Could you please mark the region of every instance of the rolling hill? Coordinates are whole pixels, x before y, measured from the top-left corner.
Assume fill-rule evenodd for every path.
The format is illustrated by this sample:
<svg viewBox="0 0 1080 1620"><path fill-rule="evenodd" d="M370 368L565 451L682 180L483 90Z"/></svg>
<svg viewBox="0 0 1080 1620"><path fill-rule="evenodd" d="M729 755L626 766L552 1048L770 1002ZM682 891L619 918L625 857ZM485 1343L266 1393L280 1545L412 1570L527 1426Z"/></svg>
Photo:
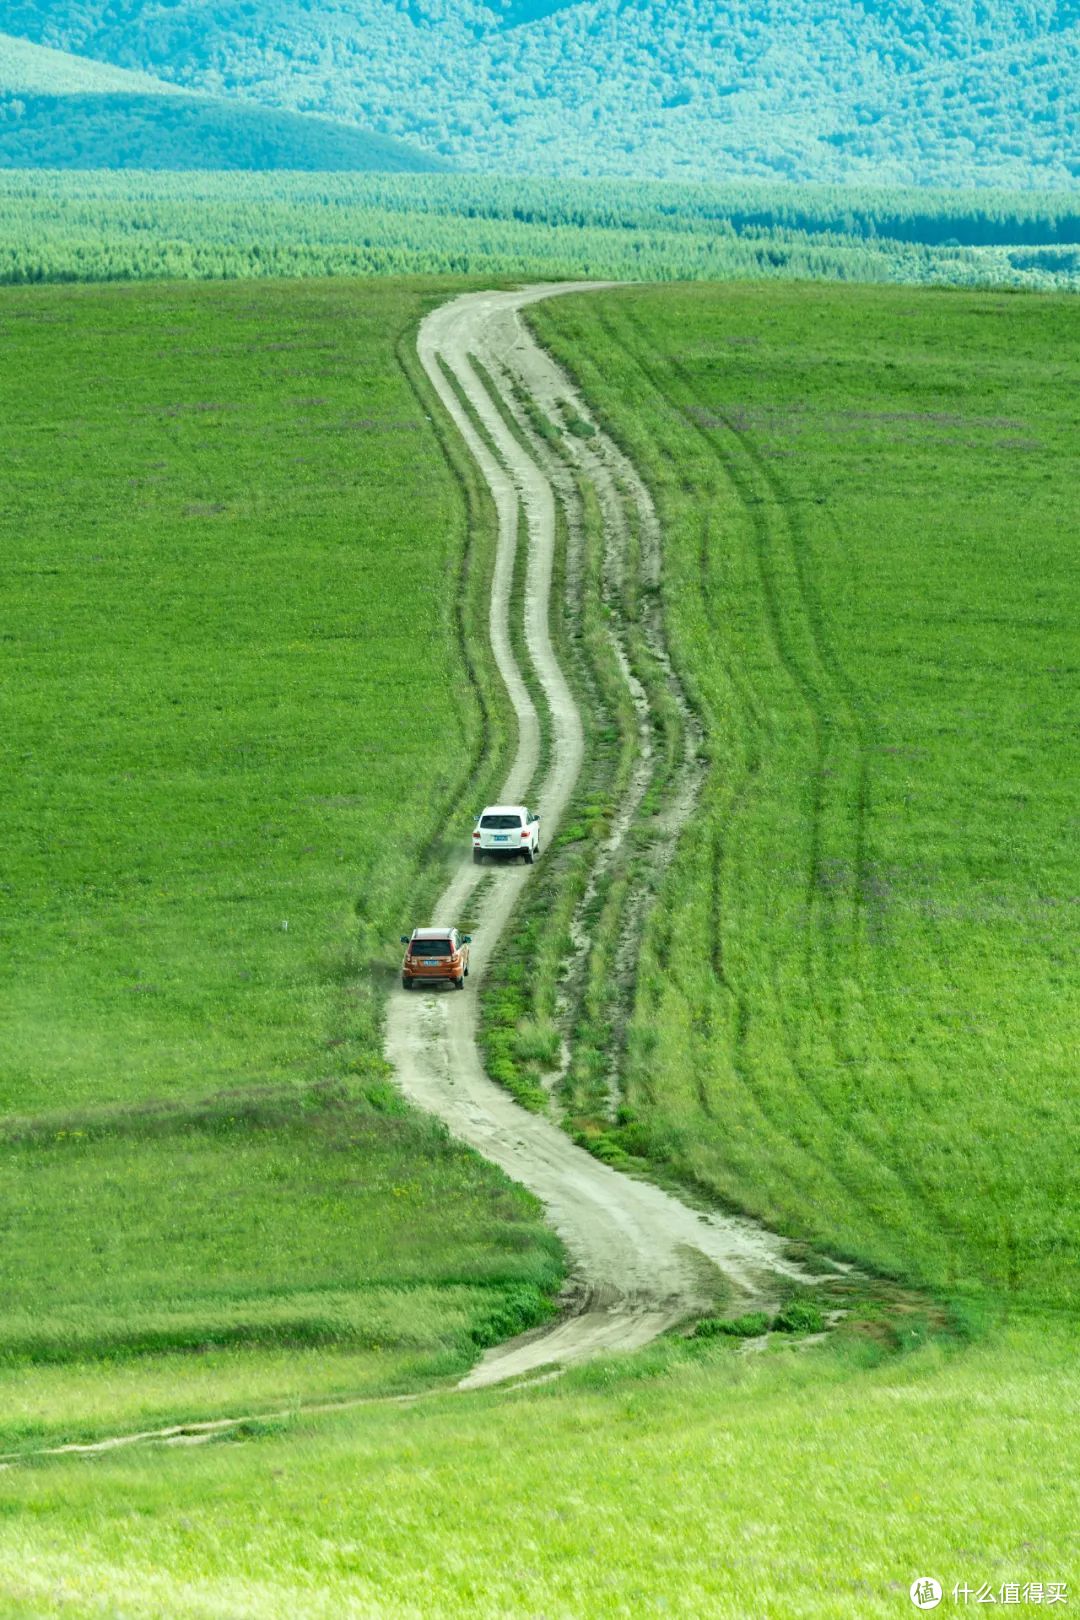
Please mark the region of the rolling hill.
<svg viewBox="0 0 1080 1620"><path fill-rule="evenodd" d="M101 0L62 0L47 11L19 0L6 11L9 27L39 41L198 91L346 121L413 143L466 169L517 173L957 185L1069 185L1078 173L1075 83L1080 66L1080 36L1074 7L1065 0L987 0L976 7L967 0L833 0L825 8L815 0L674 0L587 0L449 4L428 0L275 0L259 8L184 0L167 8L142 0L116 7Z"/></svg>
<svg viewBox="0 0 1080 1620"><path fill-rule="evenodd" d="M446 162L396 139L326 119L191 91L154 77L8 36L0 36L0 168L206 169L431 171L447 168Z"/></svg>
<svg viewBox="0 0 1080 1620"><path fill-rule="evenodd" d="M501 395L524 444L577 468L608 423L650 487L666 540L658 592L644 523L612 555L608 511L562 478L570 565L553 582L553 631L597 741L572 819L527 880L526 926L502 954L524 996L560 991L572 1066L560 1077L550 1024L520 1017L515 1055L557 1083L567 1122L613 1167L634 1158L709 1188L896 1278L817 1343L811 1334L749 1354L712 1324L505 1391L440 1392L480 1350L536 1315L559 1270L534 1204L404 1105L381 1060L379 1009L394 986L398 923L424 908L516 740L489 645L493 510L412 385L415 321L458 283L325 281L3 290L10 449L4 503L4 880L0 887L0 1611L13 1617L490 1620L546 1614L896 1619L917 1570L994 1594L1066 1588L1076 1527L1077 1275L1075 1036L1075 726L1067 709L1077 607L1069 523L1074 496L1075 299L903 287L641 286L552 302L535 323L580 384L590 421L532 393ZM705 779L681 838L664 819L685 754L648 632L663 601L673 668L696 695ZM618 645L632 647L651 722L603 683ZM614 1058L620 1085L613 1119L598 1088ZM643 943L636 972L618 972L626 932ZM114 1443L168 1423L183 1427L153 1443ZM112 1438L102 1453L40 1454ZM521 644L528 596L510 593Z"/></svg>
<svg viewBox="0 0 1080 1620"><path fill-rule="evenodd" d="M0 34L0 83L5 93L23 93L35 95L84 94L175 94L175 87L148 74L121 68L6 34Z"/></svg>

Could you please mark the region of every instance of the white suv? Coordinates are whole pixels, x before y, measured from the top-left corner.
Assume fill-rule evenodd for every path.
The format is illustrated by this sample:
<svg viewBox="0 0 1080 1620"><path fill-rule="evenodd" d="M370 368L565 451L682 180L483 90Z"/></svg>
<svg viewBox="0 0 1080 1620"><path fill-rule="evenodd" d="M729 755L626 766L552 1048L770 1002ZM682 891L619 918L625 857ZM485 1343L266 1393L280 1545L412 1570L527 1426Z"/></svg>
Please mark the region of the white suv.
<svg viewBox="0 0 1080 1620"><path fill-rule="evenodd" d="M540 816L521 805L492 805L485 808L478 818L472 834L474 863L481 864L487 854L494 858L502 856L518 857L530 865L540 850L539 828Z"/></svg>

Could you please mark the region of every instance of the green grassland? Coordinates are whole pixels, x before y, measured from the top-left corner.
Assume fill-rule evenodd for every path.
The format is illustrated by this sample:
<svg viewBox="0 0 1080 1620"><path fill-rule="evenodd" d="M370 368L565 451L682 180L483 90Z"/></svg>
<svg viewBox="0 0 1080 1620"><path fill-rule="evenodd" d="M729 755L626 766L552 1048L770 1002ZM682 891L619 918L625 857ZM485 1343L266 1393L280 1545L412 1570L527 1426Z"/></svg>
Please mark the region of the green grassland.
<svg viewBox="0 0 1080 1620"><path fill-rule="evenodd" d="M702 800L649 924L623 1029L625 1083L618 1141L778 1225L935 1288L1075 1312L1079 1214L1069 1191L1077 1158L1076 880L1075 715L1071 713L1077 608L1070 469L1075 448L1076 308L1069 299L759 286L623 292L601 300L562 300L535 312L536 327L574 370L653 485L666 533L664 605L674 652L706 727L709 770Z"/></svg>
<svg viewBox="0 0 1080 1620"><path fill-rule="evenodd" d="M730 286L627 290L554 303L531 317L649 479L665 525L663 607L674 657L705 729L706 788L647 923L633 994L612 1005L590 960L584 978L625 1089L608 1145L653 1173L682 1179L903 1279L820 1345L774 1344L756 1356L723 1338L672 1338L529 1389L253 1421L202 1448L22 1462L0 1473L0 1609L17 1616L716 1616L729 1620L900 1615L917 1574L953 1582L1078 1581L1074 1028L1068 986L1077 811L1069 796L1070 542L1075 314L1065 298L899 289ZM378 1006L401 908L436 873L461 758L498 759L504 721L487 699L425 715L414 690L386 722L414 656L409 616L449 650L459 629L445 583L478 497L454 481L400 369L412 323L437 286L307 284L8 293L9 332L54 369L11 368L29 400L9 502L15 542L54 501L20 565L61 570L10 580L20 727L34 723L33 678L53 719L4 765L22 767L4 941L15 1015L1 1152L0 1380L9 1448L175 1416L288 1409L319 1396L406 1391L457 1370L487 1338L539 1313L558 1266L529 1201L399 1104L377 1061ZM628 733L601 664L598 517L589 511L577 679L595 678L586 811L602 823ZM332 424L377 416L346 397L360 386L416 431L310 433L293 490L297 398L334 397ZM399 765L423 751L444 773L414 827L391 815ZM460 626L479 658L485 526L459 577ZM132 649L152 724L112 725ZM137 407L166 384L190 409L157 417L151 449ZM596 916L598 961L620 924L616 883ZM205 943L239 913L233 943L250 981ZM167 835L124 813L124 771ZM158 642L132 599L134 578L171 628ZM176 482L131 494L126 481L163 459ZM204 352L155 334L186 311ZM217 854L193 832L205 812L233 841ZM537 879L582 852L572 824ZM226 519L232 569L213 568L214 523ZM365 636L327 655L312 625ZM52 1024L50 991L71 974L78 991ZM541 991L559 964L534 930ZM440 590L415 563L441 545ZM129 547L129 573L94 564Z"/></svg>
<svg viewBox="0 0 1080 1620"><path fill-rule="evenodd" d="M434 1399L408 1409L371 1407L330 1420L300 1420L191 1451L36 1464L0 1475L0 1600L10 1615L271 1617L275 1620L536 1616L708 1616L723 1620L839 1620L907 1614L909 1583L928 1572L952 1585L1030 1581L1076 1581L1076 1458L1065 1417L1078 1392L1072 1339L1053 1327L1039 1337L1008 1333L956 1355L933 1345L876 1363L868 1345L742 1358L724 1344L662 1343L632 1358L595 1363L534 1392Z"/></svg>
<svg viewBox="0 0 1080 1620"><path fill-rule="evenodd" d="M0 897L0 1361L5 1437L67 1434L309 1393L390 1386L467 1366L495 1330L538 1315L560 1265L532 1201L402 1105L385 1081L379 1043L381 995L397 964L397 935L422 912L465 825L453 818L500 767L508 730L479 636L473 661L460 646L467 623L484 621L492 525L463 464L449 464L412 374L408 334L438 285L301 285L9 292L0 311L8 410L0 702L5 799Z"/></svg>
<svg viewBox="0 0 1080 1620"><path fill-rule="evenodd" d="M167 1113L97 1111L57 1131L45 1125L1 1138L5 1202L0 1217L0 1384L4 1405L0 1447L19 1448L233 1411L412 1388L464 1372L482 1347L544 1317L561 1274L558 1243L539 1227L533 1202L433 1124L412 1114L389 1088L358 1097L339 1085L289 1095L236 1092L205 1106Z"/></svg>
<svg viewBox="0 0 1080 1620"><path fill-rule="evenodd" d="M470 680L414 682L419 658L454 656L454 580L465 556L465 506L433 432L395 357L395 339L422 304L388 288L384 296L326 287L271 290L181 288L11 296L5 310L12 469L6 493L3 767L13 790L6 840L4 1112L31 1112L348 1073L371 1065L370 959L389 966L417 862L478 756L483 722Z"/></svg>

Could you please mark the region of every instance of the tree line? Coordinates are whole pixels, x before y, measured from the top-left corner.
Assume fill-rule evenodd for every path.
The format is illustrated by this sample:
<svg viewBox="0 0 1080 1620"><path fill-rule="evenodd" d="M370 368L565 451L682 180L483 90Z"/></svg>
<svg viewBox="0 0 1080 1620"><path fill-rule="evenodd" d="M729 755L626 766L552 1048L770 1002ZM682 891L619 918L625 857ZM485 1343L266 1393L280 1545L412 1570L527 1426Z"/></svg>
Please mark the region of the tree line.
<svg viewBox="0 0 1080 1620"><path fill-rule="evenodd" d="M762 277L1077 288L1080 218L1067 198L986 192L969 195L769 186L689 187L640 182L568 182L437 175L390 175L0 171L0 280L6 283L269 276L435 274L672 280Z"/></svg>

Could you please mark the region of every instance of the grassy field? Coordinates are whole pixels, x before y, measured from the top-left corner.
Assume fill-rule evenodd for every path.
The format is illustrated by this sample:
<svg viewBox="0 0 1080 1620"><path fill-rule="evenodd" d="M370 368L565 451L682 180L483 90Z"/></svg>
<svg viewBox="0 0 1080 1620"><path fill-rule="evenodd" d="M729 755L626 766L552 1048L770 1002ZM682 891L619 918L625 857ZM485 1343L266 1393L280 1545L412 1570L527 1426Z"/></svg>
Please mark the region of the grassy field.
<svg viewBox="0 0 1080 1620"><path fill-rule="evenodd" d="M1076 309L1069 299L821 288L630 289L605 299L558 300L533 316L650 479L666 532L664 603L674 653L706 727L710 766L700 812L684 840L647 931L625 1035L622 1146L664 1164L783 1227L940 1290L1076 1310L1078 1211L1069 1191L1077 1158L1076 882L1075 712L1070 712L1078 605L1072 526Z"/></svg>
<svg viewBox="0 0 1080 1620"><path fill-rule="evenodd" d="M4 1401L0 1446L16 1449L174 1421L353 1395L406 1390L464 1372L484 1346L545 1316L549 1294L562 1276L558 1243L539 1226L534 1201L404 1105L389 1088L370 1085L366 1097L339 1085L260 1095L239 1091L206 1106L162 1113L97 1111L57 1132L49 1123L1 1139L5 1198L0 1218L0 1387Z"/></svg>
<svg viewBox="0 0 1080 1620"><path fill-rule="evenodd" d="M251 1424L196 1450L39 1460L0 1472L0 1612L36 1616L900 1616L917 1575L993 1591L1009 1582L1066 1582L1075 1603L1079 1570L1074 1089L1068 988L1076 805L1067 796L1073 306L1061 299L808 287L629 289L534 315L647 475L666 531L664 612L681 675L706 727L707 783L648 925L632 1001L595 1002L624 1083L619 1150L923 1286L903 1315L858 1314L825 1344L747 1355L726 1339L670 1339L553 1384ZM541 1310L559 1263L525 1199L398 1104L376 1059L378 992L405 899L455 792L454 761L499 753L498 712L420 717L419 736L445 770L437 814L399 838L392 871L379 865L397 766L372 729L371 703L339 703L325 735L332 767L310 788L306 748L323 701L357 670L411 668L406 613L452 646L447 599L424 594L416 547L462 547L466 507L394 357L396 340L437 288L244 287L19 293L6 329L55 368L11 367L25 395L12 546L35 520L39 492L53 516L22 565L58 567L66 512L81 488L95 526L136 557L123 590L85 557L64 576L45 573L10 618L22 727L55 672L52 728L60 774L35 766L4 728L12 765L23 765L5 924L9 1022L7 1113L0 1136L0 1435L7 1446L301 1399L411 1389L458 1369L491 1334ZM114 765L109 717L128 686L107 651L139 624L132 579L152 578L168 488L149 486L155 520L117 516L140 423L138 381L163 309L198 310L204 354L188 401L250 401L262 376L260 415L181 412L157 423L185 505L225 506L188 520L198 567L177 568L163 602L173 624L216 625L220 700L237 735L276 740L238 766L238 785L209 756L211 684L169 707L164 634L129 665L158 718ZM270 421L296 421L290 367L326 367L352 341L352 383L378 378L391 420L418 418L409 440L346 434L359 471L324 523L281 523L276 549L257 544L276 501L296 516L290 477L280 477ZM626 766L627 721L600 670L585 793L600 820ZM189 842L145 836L145 818L124 819L127 770L168 829L197 821L220 776L224 825L239 827L221 861ZM333 534L414 536L324 580L317 618L294 616L296 579ZM197 596L213 525L233 510L223 490L276 486L236 535L234 569ZM589 513L578 676L600 664L597 514ZM253 366L216 376L248 338L239 316L269 296L283 330ZM221 889L242 894L249 981L223 977ZM303 639L311 658L278 659L298 697L267 703L259 644ZM346 817L333 862L306 855L292 817ZM311 623L365 626L369 640L320 664ZM64 387L64 324L83 320L87 388ZM246 644L225 634L246 577L259 604ZM115 345L134 324L123 403L88 379L118 375ZM69 467L73 418L112 424ZM619 926L617 884L599 898L602 952ZM473 554L462 623L472 635L484 558ZM76 984L54 1040L48 985ZM116 878L181 851L139 891ZM170 1028L186 1030L191 1068L169 1053ZM315 460L310 489L333 489L332 461ZM57 722L87 686L75 736ZM340 433L304 453L346 456ZM596 962L584 965L586 995L600 997ZM392 733L404 758L414 746L403 722Z"/></svg>
<svg viewBox="0 0 1080 1620"><path fill-rule="evenodd" d="M0 695L4 779L0 1060L0 1441L75 1434L323 1392L395 1387L466 1366L496 1329L537 1315L561 1265L533 1203L402 1105L385 1080L379 1045L380 998L397 965L397 935L423 913L454 840L456 805L468 787L467 810L500 765L507 727L479 636L472 670L459 640L475 615L484 623L492 524L464 468L449 464L410 376L408 333L438 284L328 285L7 292L0 309L8 403ZM416 684L420 661L460 675Z"/></svg>
<svg viewBox="0 0 1080 1620"><path fill-rule="evenodd" d="M404 697L420 649L455 647L455 582L465 554L465 504L429 423L398 364L394 347L425 295L321 286L12 293L3 302L12 461L5 508L4 775L13 788L5 830L3 1111L26 1112L136 1099L367 1071L373 1050L368 965L390 968L416 864L477 761L484 724L473 683L430 683ZM400 815L423 781L421 814Z"/></svg>
<svg viewBox="0 0 1080 1620"><path fill-rule="evenodd" d="M836 1620L907 1615L909 1584L930 1573L947 1585L990 1583L998 1602L1004 1582L1065 1581L1075 1598L1077 1474L1061 1402L1078 1396L1073 1341L1053 1327L1038 1337L1007 1333L956 1356L933 1346L876 1364L867 1343L755 1358L740 1357L725 1345L661 1344L629 1360L598 1363L532 1393L455 1398L294 1424L200 1450L37 1465L0 1476L0 1601L11 1616L242 1617L459 1617L714 1616L721 1620Z"/></svg>

